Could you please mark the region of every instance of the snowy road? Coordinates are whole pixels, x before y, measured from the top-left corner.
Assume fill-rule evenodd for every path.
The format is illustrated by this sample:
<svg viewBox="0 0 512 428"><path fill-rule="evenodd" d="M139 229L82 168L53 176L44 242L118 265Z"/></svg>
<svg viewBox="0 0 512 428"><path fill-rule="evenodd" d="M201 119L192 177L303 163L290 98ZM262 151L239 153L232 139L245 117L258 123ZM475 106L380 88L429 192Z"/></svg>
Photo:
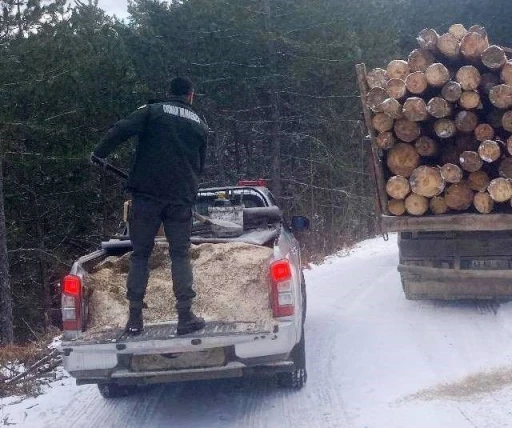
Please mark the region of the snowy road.
<svg viewBox="0 0 512 428"><path fill-rule="evenodd" d="M180 384L151 387L131 397L113 401L102 400L94 386L75 387L71 378L56 383L46 394L11 405L5 400L1 402L0 421L17 426L38 427L281 427L307 428L322 427L392 428L407 427L493 428L512 427L512 303L499 306L455 303L412 302L405 300L396 269L397 259L396 237L387 242L379 239L366 241L348 255L333 258L305 273L308 286L309 309L306 334L309 381L303 390L294 392L277 389L268 379L238 380Z"/></svg>

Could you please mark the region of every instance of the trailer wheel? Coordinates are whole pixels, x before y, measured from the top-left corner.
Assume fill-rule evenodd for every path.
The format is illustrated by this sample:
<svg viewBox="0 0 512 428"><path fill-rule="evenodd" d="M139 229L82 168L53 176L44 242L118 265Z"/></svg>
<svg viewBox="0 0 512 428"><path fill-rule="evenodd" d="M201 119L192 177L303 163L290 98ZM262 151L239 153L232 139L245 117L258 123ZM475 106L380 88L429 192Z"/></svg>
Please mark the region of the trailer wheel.
<svg viewBox="0 0 512 428"><path fill-rule="evenodd" d="M115 383L109 382L99 383L97 384L99 392L102 397L106 399L110 399L127 396L131 394L135 391L136 387L132 386L120 385Z"/></svg>
<svg viewBox="0 0 512 428"><path fill-rule="evenodd" d="M305 351L305 342L304 327L302 327L302 335L298 344L292 349L291 356L294 363L294 367L293 371L289 372L277 373L277 379L278 385L283 388L296 389L301 389L306 384L307 380L306 358Z"/></svg>

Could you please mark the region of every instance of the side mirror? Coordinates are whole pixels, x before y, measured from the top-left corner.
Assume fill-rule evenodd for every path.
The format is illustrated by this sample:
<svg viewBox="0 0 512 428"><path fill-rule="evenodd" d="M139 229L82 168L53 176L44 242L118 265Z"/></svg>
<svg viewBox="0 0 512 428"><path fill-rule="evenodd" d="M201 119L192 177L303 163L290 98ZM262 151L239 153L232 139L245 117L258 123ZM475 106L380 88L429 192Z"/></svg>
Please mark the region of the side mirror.
<svg viewBox="0 0 512 428"><path fill-rule="evenodd" d="M301 216L292 216L291 221L291 226L292 230L296 231L300 231L309 229L310 223L309 219L307 217Z"/></svg>

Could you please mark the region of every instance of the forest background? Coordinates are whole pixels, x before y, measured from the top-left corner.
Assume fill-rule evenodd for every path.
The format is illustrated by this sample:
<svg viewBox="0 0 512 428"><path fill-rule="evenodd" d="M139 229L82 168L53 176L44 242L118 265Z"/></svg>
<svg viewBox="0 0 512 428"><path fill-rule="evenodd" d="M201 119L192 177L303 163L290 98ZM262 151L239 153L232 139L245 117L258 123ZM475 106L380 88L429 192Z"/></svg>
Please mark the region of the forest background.
<svg viewBox="0 0 512 428"><path fill-rule="evenodd" d="M301 214L311 219L311 230L300 236L304 255L314 261L376 233L374 217L375 198L367 170L367 158L362 142L365 132L354 69L355 63L364 62L370 67L385 67L390 60L407 57L421 28L433 28L442 34L453 23L484 25L492 43L512 47L512 14L505 0L199 0L174 1L136 0L130 1L128 19L120 20L107 14L94 3L69 3L64 0L0 0L0 344L37 337L59 321L59 281L76 258L98 247L100 240L118 232L125 195L121 182L89 165L88 156L101 137L115 122L148 101L167 98L169 80L176 75L188 75L196 84L195 106L213 131L209 139L206 174L202 177L201 186L236 184L239 179L266 178L286 216ZM112 159L117 166L128 169L133 144L125 144Z"/></svg>

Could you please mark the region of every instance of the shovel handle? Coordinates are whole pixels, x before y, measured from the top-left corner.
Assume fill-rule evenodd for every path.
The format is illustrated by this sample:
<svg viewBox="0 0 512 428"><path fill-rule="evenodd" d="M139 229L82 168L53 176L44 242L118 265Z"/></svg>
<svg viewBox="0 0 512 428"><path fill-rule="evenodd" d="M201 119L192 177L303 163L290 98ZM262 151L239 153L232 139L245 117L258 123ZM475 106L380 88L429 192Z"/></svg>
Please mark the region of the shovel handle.
<svg viewBox="0 0 512 428"><path fill-rule="evenodd" d="M203 224L207 224L208 225L213 223L209 219L204 216L201 215L197 212L193 210L192 213L193 217L201 223Z"/></svg>

